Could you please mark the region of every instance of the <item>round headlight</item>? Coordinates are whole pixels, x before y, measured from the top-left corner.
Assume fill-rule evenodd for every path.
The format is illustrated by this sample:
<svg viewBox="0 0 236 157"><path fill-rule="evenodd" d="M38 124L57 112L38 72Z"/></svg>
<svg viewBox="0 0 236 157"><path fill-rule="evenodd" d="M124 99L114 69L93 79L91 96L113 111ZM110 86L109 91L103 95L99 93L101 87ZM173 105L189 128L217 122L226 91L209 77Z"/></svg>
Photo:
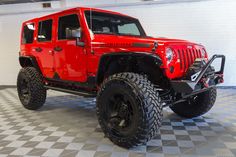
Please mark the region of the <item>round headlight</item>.
<svg viewBox="0 0 236 157"><path fill-rule="evenodd" d="M168 62L171 62L173 58L173 56L174 54L172 49L171 48L167 48L166 51L166 58Z"/></svg>

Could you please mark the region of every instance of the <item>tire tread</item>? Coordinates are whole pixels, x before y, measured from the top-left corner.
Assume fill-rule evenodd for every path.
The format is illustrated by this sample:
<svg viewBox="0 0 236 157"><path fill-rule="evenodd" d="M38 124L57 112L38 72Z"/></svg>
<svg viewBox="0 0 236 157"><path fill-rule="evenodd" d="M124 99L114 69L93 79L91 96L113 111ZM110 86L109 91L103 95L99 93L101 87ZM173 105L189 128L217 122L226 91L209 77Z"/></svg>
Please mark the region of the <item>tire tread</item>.
<svg viewBox="0 0 236 157"><path fill-rule="evenodd" d="M42 107L45 102L46 98L46 90L44 86L43 79L42 75L33 67L25 67L20 70L17 81L17 86L19 86L19 82L21 78L22 79L21 77L27 77L25 78L29 81L30 99L28 103L25 103L22 99L19 93L19 88L18 90L18 94L21 101L23 105L26 109L32 110L36 110Z"/></svg>
<svg viewBox="0 0 236 157"><path fill-rule="evenodd" d="M134 91L139 92L137 93L136 93L138 98L142 100L142 106L140 106L144 116L139 119L140 120L142 125L138 127L138 129L136 133L132 138L120 140L119 138L115 138L106 131L105 127L101 121L99 107L97 107L97 113L100 125L106 136L110 138L111 141L120 146L128 148L131 147L136 146L140 144L144 144L155 136L157 135L159 127L161 126L162 116L162 107L159 95L157 91L155 89L152 83L144 76L139 74L126 72L125 73L121 73L115 74L107 78L103 83L98 93L97 100L97 106L99 106L99 100L102 95L103 92L106 88L107 83L113 80L121 80L126 82L133 87Z"/></svg>

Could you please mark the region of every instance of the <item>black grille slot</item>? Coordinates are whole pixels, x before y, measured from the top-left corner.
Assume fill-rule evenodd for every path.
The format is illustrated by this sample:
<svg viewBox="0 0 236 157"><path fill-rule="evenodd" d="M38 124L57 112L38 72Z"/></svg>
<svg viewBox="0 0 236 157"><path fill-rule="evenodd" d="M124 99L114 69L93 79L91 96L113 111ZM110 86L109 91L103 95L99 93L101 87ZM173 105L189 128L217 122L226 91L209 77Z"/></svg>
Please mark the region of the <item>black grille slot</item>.
<svg viewBox="0 0 236 157"><path fill-rule="evenodd" d="M194 48L193 51L193 56L194 60L193 63L197 57L196 56L196 52Z"/></svg>
<svg viewBox="0 0 236 157"><path fill-rule="evenodd" d="M198 52L198 56L200 57L197 58L201 58L201 52L199 48Z"/></svg>
<svg viewBox="0 0 236 157"><path fill-rule="evenodd" d="M190 66L190 62L189 57L188 48L186 51L186 60L187 64L186 67L189 67Z"/></svg>
<svg viewBox="0 0 236 157"><path fill-rule="evenodd" d="M187 65L185 52L183 49L182 51L183 55L184 67L184 71L186 68L186 63Z"/></svg>
<svg viewBox="0 0 236 157"><path fill-rule="evenodd" d="M178 48L178 54L180 61L180 68L182 71L183 65L183 60L182 55L180 50Z"/></svg>

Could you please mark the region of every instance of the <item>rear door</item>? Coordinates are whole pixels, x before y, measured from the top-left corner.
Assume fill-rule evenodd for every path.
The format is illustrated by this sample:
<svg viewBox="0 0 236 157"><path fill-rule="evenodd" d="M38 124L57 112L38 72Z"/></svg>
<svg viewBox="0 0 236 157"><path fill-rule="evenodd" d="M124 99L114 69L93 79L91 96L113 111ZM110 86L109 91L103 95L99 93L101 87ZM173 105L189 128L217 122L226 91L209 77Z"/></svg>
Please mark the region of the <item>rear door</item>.
<svg viewBox="0 0 236 157"><path fill-rule="evenodd" d="M69 14L64 14L58 17L57 18L57 25L58 23L57 32L57 38L55 42L54 53L55 65L56 75L59 79L64 80L76 82L86 82L87 80L87 75L86 52L84 48L85 47L77 46L76 43L76 39L67 39L66 36L66 30L67 28L74 29L79 29L81 25L80 23L79 16L75 13L67 13Z"/></svg>
<svg viewBox="0 0 236 157"><path fill-rule="evenodd" d="M54 38L53 37L54 31L53 27L54 23L55 22L53 18L46 18L48 19L39 20L37 24L37 28L38 28L36 37L37 39L36 43L33 49L34 53L38 62L42 72L44 76L45 77L49 78L53 78L54 72L54 59L53 46L53 42Z"/></svg>
<svg viewBox="0 0 236 157"><path fill-rule="evenodd" d="M35 32L35 22L26 22L28 23L24 23L22 29L21 47L20 50L22 55L25 56L29 56L33 55L32 52L33 54L32 50L34 50L33 48L35 44L35 42L34 37L36 33Z"/></svg>

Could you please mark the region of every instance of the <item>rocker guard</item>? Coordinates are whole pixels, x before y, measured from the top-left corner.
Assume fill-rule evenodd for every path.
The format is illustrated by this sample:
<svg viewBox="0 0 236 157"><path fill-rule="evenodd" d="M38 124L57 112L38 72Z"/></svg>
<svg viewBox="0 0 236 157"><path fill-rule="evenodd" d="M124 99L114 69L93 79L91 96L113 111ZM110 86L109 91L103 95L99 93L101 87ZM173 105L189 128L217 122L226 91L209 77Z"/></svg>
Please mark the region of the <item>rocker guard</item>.
<svg viewBox="0 0 236 157"><path fill-rule="evenodd" d="M171 83L172 87L176 92L181 93L191 94L194 93L199 93L204 91L208 89L209 88L216 86L218 84L223 82L223 77L225 62L225 56L223 55L213 55L212 57L206 64L202 69L202 70L199 74L195 81L185 80L172 80ZM219 71L214 73L214 79L212 79L203 87L199 86L198 83L199 83L206 72L208 68L216 58L221 58L221 67Z"/></svg>

